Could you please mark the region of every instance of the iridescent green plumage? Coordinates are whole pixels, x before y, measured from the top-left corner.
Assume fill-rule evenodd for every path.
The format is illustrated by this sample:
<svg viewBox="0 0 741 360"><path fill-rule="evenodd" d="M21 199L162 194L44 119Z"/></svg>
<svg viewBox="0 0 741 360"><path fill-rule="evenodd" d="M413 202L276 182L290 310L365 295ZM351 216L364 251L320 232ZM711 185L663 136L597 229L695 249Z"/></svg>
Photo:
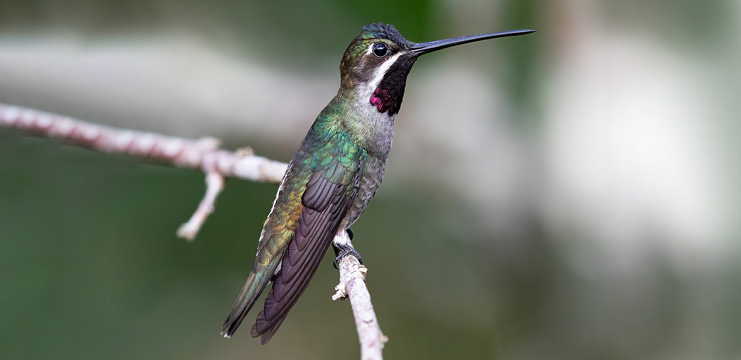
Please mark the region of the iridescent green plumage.
<svg viewBox="0 0 741 360"><path fill-rule="evenodd" d="M309 241L318 242L310 250L292 257L309 257L308 264L303 264L300 270L306 274L295 283L285 284L280 286L294 286L297 293L289 301L281 305L287 309L271 309L276 313L286 312L305 288L323 256L326 252L357 190L359 169L368 154L343 127L329 106L317 119L290 163L272 210L265 223L258 247L257 257L246 283L225 325L224 333L231 335L267 284L273 279L274 274L279 276L287 270L285 264L277 274L276 270L291 242L296 242L296 233L301 218L310 219L324 230L318 234L311 234ZM273 318L265 311L258 315L258 321L252 329L252 336L263 336L263 342L267 342L277 330L285 315ZM342 198L335 203L321 204L328 201L327 197L335 195ZM275 286L266 300L266 310L276 289ZM336 191L330 192L328 187L333 187ZM315 214L328 214L321 217Z"/></svg>

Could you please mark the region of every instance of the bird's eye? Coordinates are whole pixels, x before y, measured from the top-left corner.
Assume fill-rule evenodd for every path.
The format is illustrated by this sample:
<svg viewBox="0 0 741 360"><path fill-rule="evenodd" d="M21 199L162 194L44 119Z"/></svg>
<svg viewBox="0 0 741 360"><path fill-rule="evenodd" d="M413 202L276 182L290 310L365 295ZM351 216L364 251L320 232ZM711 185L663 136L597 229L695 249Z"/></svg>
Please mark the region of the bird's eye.
<svg viewBox="0 0 741 360"><path fill-rule="evenodd" d="M380 57L382 57L386 55L388 51L388 49L385 44L381 43L375 43L373 46L372 50L375 56Z"/></svg>

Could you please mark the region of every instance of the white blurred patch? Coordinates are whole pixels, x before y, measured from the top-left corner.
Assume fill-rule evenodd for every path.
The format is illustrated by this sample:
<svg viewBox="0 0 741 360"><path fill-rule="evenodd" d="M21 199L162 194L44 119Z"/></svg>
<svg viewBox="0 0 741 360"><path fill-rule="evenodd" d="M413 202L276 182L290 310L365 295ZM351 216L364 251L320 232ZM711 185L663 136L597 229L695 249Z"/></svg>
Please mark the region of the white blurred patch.
<svg viewBox="0 0 741 360"><path fill-rule="evenodd" d="M459 198L472 207L471 214L481 214L480 219L472 219L502 231L515 231L529 197L523 177L529 165L524 154L526 145L511 125L512 117L507 113L501 97L491 85L491 75L481 74L482 68L461 66L453 54L444 58L453 60L436 61L433 68L428 68L420 73L413 70L408 81L405 101L396 122L396 141L387 172L391 178L407 177L410 184L426 184L452 191L454 197ZM431 59L423 57L417 63Z"/></svg>
<svg viewBox="0 0 741 360"><path fill-rule="evenodd" d="M81 113L67 114L88 120L123 127L162 132L172 135L195 137L210 135L219 137L256 134L273 139L294 141L301 138L322 108L334 95L339 84L339 71L324 74L289 72L284 68L247 59L236 59L215 51L204 43L182 36L162 35L145 39L135 38L92 43L59 36L42 39L19 38L12 42L0 42L0 93L8 93L4 101L13 101L13 97L34 99L40 104L57 104L58 108L45 110L83 109ZM34 103L23 104L34 108Z"/></svg>
<svg viewBox="0 0 741 360"><path fill-rule="evenodd" d="M658 246L673 255L683 266L717 261L726 247L722 186L720 180L720 157L711 130L716 125L711 117L712 94L707 83L700 75L703 66L685 55L637 35L622 37L591 30L590 34L571 41L569 52L565 52L553 69L547 90L545 152L548 176L544 183L547 191L545 206L551 224L564 233L580 234L604 246L609 259L627 270L642 260L640 254Z"/></svg>

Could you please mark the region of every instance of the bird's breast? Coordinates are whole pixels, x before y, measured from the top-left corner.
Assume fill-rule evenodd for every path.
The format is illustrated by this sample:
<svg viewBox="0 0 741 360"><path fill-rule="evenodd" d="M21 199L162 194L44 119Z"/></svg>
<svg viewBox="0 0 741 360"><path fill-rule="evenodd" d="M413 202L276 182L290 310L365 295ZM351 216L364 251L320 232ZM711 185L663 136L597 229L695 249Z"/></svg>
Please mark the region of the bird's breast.
<svg viewBox="0 0 741 360"><path fill-rule="evenodd" d="M370 203L382 182L385 170L386 158L379 158L369 154L365 161L361 170L362 172L357 193L350 208L346 217L347 228L354 223L360 215Z"/></svg>

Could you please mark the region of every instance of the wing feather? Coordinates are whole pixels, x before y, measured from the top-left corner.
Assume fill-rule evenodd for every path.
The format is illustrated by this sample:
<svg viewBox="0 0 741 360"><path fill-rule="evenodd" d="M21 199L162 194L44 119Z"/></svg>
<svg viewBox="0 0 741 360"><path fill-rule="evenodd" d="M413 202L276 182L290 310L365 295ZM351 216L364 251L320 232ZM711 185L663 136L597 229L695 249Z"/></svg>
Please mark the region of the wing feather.
<svg viewBox="0 0 741 360"><path fill-rule="evenodd" d="M313 173L308 182L302 200L303 207L293 239L283 257L281 268L273 278L274 284L266 299L264 308L252 329L252 337L262 336L262 344L268 342L281 325L290 309L296 302L305 289L331 244L332 240L348 210L355 193L354 189L361 171L356 171L355 176L345 177L351 179L349 184L334 183L328 177L326 171ZM349 171L338 164L332 171ZM332 175L333 179L342 178Z"/></svg>

